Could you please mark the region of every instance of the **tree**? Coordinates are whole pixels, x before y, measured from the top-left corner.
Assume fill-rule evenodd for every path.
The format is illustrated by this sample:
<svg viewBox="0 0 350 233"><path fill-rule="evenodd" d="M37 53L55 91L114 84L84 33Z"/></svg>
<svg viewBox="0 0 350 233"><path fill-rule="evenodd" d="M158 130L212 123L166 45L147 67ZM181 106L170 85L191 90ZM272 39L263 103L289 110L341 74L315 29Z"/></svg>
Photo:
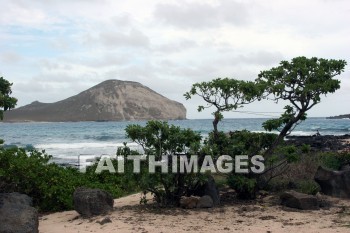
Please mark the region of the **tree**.
<svg viewBox="0 0 350 233"><path fill-rule="evenodd" d="M260 98L263 91L258 84L257 86L254 82L249 81L245 81L227 78L218 78L208 82L194 83L190 91L184 94L186 100L191 99L192 96L197 95L201 97L208 104L205 106L202 105L198 106L198 111L200 112L207 108L214 107L217 109L213 112L214 118L213 122L214 132L214 136L217 136L218 132L217 126L220 120L224 119L223 118L222 112L234 110L241 107L246 104L250 103Z"/></svg>
<svg viewBox="0 0 350 233"><path fill-rule="evenodd" d="M266 121L263 126L266 130L270 131L278 129L280 133L266 154L271 154L276 146L302 121L306 119L306 113L313 107L321 101L321 96L329 93L333 93L340 88L340 81L333 78L342 73L347 63L343 60L324 59L314 57L310 58L302 57L296 57L290 61L281 61L279 66L266 71L260 72L256 81L262 86L265 86L265 92L268 96L272 96L273 100L277 102L281 100L287 101L291 104L284 106L285 112L279 118Z"/></svg>
<svg viewBox="0 0 350 233"><path fill-rule="evenodd" d="M4 111L10 110L16 106L17 100L16 98L9 96L12 94L12 90L11 89L12 83L11 83L3 78L4 77L0 77L0 120L3 120L3 115Z"/></svg>

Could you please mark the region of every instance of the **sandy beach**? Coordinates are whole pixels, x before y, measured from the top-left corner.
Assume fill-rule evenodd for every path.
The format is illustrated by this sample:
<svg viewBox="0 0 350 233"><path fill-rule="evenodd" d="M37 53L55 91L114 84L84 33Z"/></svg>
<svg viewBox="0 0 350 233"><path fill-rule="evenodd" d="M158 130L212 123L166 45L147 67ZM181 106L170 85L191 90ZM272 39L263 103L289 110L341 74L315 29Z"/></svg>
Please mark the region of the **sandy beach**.
<svg viewBox="0 0 350 233"><path fill-rule="evenodd" d="M114 211L106 216L100 216L87 219L81 218L77 212L73 211L69 211L45 215L40 218L39 229L41 233L56 233L115 232L161 232L165 233L184 232L278 232L318 233L350 232L350 200L345 200L333 198L331 200L333 204L332 208L313 211L302 211L280 206L276 196L268 196L255 202L239 202L227 204L211 209L197 209L187 210L179 208L156 208L153 204L139 205L140 194L135 194L115 200ZM102 225L98 222L107 217L112 221Z"/></svg>

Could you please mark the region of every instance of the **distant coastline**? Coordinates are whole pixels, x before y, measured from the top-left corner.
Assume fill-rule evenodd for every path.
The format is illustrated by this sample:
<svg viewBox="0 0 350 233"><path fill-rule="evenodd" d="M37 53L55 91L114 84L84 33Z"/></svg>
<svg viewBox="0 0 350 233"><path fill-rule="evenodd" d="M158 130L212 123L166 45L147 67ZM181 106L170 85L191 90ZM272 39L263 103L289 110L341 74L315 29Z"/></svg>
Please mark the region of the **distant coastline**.
<svg viewBox="0 0 350 233"><path fill-rule="evenodd" d="M332 116L325 118L327 119L350 119L350 114L342 114L344 115Z"/></svg>

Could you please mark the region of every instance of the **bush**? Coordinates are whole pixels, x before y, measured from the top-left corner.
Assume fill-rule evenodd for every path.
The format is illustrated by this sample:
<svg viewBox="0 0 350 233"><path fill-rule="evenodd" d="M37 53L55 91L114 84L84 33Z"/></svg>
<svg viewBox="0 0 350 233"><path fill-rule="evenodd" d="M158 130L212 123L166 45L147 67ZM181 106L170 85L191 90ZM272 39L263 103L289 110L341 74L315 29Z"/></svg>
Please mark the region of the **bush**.
<svg viewBox="0 0 350 233"><path fill-rule="evenodd" d="M265 150L271 145L277 136L276 134L268 133L258 133L252 132L245 130L240 131L235 131L227 133L222 132L218 132L215 139L213 133L210 133L208 138L204 141L204 145L210 148L212 154L217 156L222 155L228 155L232 156L239 155L254 155L262 153L264 149Z"/></svg>
<svg viewBox="0 0 350 233"><path fill-rule="evenodd" d="M313 195L320 191L320 186L313 180L301 180L296 184L297 186L297 191L301 192L302 193Z"/></svg>
<svg viewBox="0 0 350 233"><path fill-rule="evenodd" d="M149 121L144 127L139 125L129 125L126 129L126 136L143 147L147 159L141 163L141 173L137 175L137 181L140 188L145 192L151 192L158 203L164 206L178 204L181 196L188 196L194 193L197 187L206 181L206 176L203 174L197 173L193 171L185 171L185 173L180 173L179 171L173 172L172 169L171 156L183 156L189 159L192 155L196 155L198 150L200 147L201 136L190 129L182 129L173 125L168 125L168 122L154 121ZM154 174L149 171L150 159L150 155L155 157L155 161L161 161L163 156L167 156L168 162L168 173L162 173L160 169L156 169Z"/></svg>
<svg viewBox="0 0 350 233"><path fill-rule="evenodd" d="M218 132L215 139L213 133L209 134L208 139L204 143L204 145L202 149L202 153L207 154L211 154L215 158L221 155L229 155L233 157L237 155L248 155L249 157L260 154L265 150L272 144L276 137L276 135L271 133L258 133L250 132L246 130L236 131L228 133ZM228 185L236 190L239 198L246 199L254 199L256 195L256 191L258 190L258 182L257 175L253 174L237 174L233 173L228 176ZM248 166L249 167L253 166L250 163Z"/></svg>
<svg viewBox="0 0 350 233"><path fill-rule="evenodd" d="M228 183L230 187L232 187L237 193L239 198L244 199L255 199L256 195L257 187L257 180L254 178L250 178L246 176L243 175L231 174L228 179Z"/></svg>
<svg viewBox="0 0 350 233"><path fill-rule="evenodd" d="M320 161L320 165L321 165L326 168L333 170L340 170L343 165L350 164L350 153L348 152L339 152L341 153L335 152L324 152L319 155Z"/></svg>
<svg viewBox="0 0 350 233"><path fill-rule="evenodd" d="M28 152L23 149L15 148L8 149L0 148L0 192L18 192L26 194L33 198L34 205L38 207L42 211L53 211L68 210L73 208L73 193L76 188L82 186L90 188L99 188L110 192L115 198L130 192L129 185L131 181L126 182L126 186L122 185L125 180L123 175L119 175L106 173L96 174L93 167L87 169L86 173L80 173L76 168L65 168L53 163L48 163L51 157L45 153L34 150Z"/></svg>

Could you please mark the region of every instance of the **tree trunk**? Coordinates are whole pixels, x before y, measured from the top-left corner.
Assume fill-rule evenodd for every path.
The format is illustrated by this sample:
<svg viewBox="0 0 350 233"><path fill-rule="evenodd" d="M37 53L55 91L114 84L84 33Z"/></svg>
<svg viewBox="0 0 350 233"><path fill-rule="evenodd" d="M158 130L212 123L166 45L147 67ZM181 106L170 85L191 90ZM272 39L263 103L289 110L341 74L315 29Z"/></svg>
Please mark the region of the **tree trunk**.
<svg viewBox="0 0 350 233"><path fill-rule="evenodd" d="M217 139L218 131L217 127L220 120L219 116L219 112L218 111L214 113L214 119L212 123L213 123L214 133L214 137L215 141Z"/></svg>
<svg viewBox="0 0 350 233"><path fill-rule="evenodd" d="M264 154L266 156L268 156L272 154L277 146L282 142L284 138L292 127L294 126L294 124L298 122L304 114L306 112L303 110L301 110L296 117L289 122L285 125L276 139L270 147Z"/></svg>

